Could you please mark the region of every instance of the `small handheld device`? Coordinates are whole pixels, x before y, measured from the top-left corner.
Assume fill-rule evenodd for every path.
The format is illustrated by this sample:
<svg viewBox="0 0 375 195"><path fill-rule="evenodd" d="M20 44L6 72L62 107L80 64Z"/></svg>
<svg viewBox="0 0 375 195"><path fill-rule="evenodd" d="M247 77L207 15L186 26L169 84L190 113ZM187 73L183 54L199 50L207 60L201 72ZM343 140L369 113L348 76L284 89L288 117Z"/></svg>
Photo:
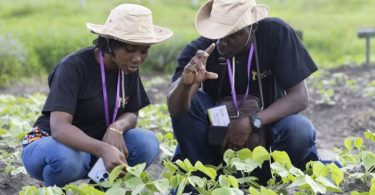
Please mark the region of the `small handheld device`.
<svg viewBox="0 0 375 195"><path fill-rule="evenodd" d="M105 167L104 163L102 158L99 158L94 165L88 174L89 178L91 178L94 182L99 183L103 182L109 179L109 174Z"/></svg>

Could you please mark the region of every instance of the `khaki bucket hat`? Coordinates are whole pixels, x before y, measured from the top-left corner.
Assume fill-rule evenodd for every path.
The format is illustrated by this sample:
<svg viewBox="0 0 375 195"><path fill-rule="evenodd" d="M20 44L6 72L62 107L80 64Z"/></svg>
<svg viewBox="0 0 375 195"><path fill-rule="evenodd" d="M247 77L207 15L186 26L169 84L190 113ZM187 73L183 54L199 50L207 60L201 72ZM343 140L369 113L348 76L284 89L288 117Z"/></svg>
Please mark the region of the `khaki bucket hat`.
<svg viewBox="0 0 375 195"><path fill-rule="evenodd" d="M106 38L112 38L119 41L131 44L140 45L148 45L160 42L170 38L173 34L171 30L153 24L152 15L151 10L143 6L135 4L122 4L112 9L104 25L95 24L89 23L86 24L87 28L92 32Z"/></svg>
<svg viewBox="0 0 375 195"><path fill-rule="evenodd" d="M212 39L219 39L236 32L267 17L269 12L268 6L257 4L255 0L209 0L199 8L195 21L195 25L196 29L201 36Z"/></svg>

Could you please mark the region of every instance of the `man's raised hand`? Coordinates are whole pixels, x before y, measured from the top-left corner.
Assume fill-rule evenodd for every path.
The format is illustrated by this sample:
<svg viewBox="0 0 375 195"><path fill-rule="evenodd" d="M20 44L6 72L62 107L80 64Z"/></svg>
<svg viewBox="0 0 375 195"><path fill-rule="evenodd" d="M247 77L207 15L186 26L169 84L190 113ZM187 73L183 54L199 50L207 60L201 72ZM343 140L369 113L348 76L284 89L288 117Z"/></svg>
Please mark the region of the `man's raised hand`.
<svg viewBox="0 0 375 195"><path fill-rule="evenodd" d="M219 76L215 73L206 71L206 63L209 56L215 48L215 44L213 42L209 47L204 50L206 51L200 50L198 50L196 54L185 67L183 72L182 75L182 84L190 86L191 85L195 84L199 84L207 79L215 79Z"/></svg>

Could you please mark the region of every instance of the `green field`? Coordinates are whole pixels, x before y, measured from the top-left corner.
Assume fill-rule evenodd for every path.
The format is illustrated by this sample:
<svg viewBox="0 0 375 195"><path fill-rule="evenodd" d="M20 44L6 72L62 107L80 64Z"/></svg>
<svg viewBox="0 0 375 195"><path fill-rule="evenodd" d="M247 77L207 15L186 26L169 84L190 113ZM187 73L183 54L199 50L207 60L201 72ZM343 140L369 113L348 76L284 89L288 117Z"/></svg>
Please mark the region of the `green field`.
<svg viewBox="0 0 375 195"><path fill-rule="evenodd" d="M104 23L110 9L125 1L111 0L104 1L94 0L72 0L58 1L36 0L31 1L23 0L14 1L8 0L0 0L0 56L1 60L0 65L0 83L5 84L14 76L44 74L50 70L58 61L63 56L81 47L89 45L96 36L87 31L85 22ZM261 0L257 2L267 4L270 8L270 15L284 19L296 29L303 31L303 40L320 68L329 68L347 64L362 64L365 59L365 41L357 38L357 30L361 27L375 27L375 0L317 0L313 1L303 0L296 1L284 0ZM205 1L199 0L197 6L193 6L191 0L129 0L128 3L138 3L151 8L154 16L154 22L159 25L171 28L174 32L173 38L153 48L147 63L143 68L144 72L159 71L170 73L173 69L178 52L184 45L197 36L194 27L194 18L198 7ZM375 39L371 42L372 52L372 63L375 59Z"/></svg>

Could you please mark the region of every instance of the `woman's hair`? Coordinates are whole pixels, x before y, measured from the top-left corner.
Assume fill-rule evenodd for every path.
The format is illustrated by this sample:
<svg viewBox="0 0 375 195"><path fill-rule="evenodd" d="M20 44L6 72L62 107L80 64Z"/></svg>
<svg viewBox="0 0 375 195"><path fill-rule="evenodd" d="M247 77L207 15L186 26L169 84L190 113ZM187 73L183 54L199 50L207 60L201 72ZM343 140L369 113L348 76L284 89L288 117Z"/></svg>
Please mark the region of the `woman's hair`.
<svg viewBox="0 0 375 195"><path fill-rule="evenodd" d="M127 49L127 44L123 42L118 41L114 39L98 36L93 42L94 45L98 48L105 53L108 53L114 55L113 52L115 50L122 48Z"/></svg>

